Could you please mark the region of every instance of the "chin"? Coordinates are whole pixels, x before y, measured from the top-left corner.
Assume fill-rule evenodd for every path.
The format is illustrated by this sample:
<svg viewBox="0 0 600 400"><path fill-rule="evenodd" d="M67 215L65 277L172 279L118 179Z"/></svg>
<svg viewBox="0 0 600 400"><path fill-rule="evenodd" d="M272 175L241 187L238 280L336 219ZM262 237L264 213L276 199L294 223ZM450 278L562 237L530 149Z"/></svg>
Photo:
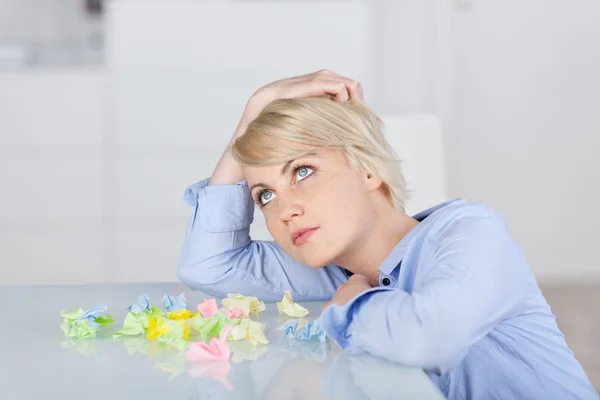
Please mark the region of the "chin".
<svg viewBox="0 0 600 400"><path fill-rule="evenodd" d="M329 255L323 254L319 254L313 251L314 252L309 252L310 256L306 257L299 257L303 260L296 259L301 263L311 268L317 269L325 267L327 265L332 264L332 260L333 258Z"/></svg>
<svg viewBox="0 0 600 400"><path fill-rule="evenodd" d="M306 263L304 264L313 269L317 269L322 268L329 264L330 263L324 262L318 262L314 263L309 263L311 264Z"/></svg>
<svg viewBox="0 0 600 400"><path fill-rule="evenodd" d="M301 247L296 247L287 243L284 245L280 243L280 247L291 257L299 263L314 269L322 268L327 265L334 264L333 260L335 259L334 252L326 251L331 249L325 249L318 246L314 246L315 243L308 243Z"/></svg>

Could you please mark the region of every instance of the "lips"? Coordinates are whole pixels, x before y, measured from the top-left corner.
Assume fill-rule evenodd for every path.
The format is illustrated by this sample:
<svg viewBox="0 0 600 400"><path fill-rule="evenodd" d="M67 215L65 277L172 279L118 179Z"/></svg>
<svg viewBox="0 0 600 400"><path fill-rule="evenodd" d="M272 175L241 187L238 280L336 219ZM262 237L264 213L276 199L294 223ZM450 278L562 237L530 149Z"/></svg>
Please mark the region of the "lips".
<svg viewBox="0 0 600 400"><path fill-rule="evenodd" d="M306 242L307 239L320 227L312 227L310 228L302 228L297 230L293 232L291 236L292 242L296 245L300 245Z"/></svg>

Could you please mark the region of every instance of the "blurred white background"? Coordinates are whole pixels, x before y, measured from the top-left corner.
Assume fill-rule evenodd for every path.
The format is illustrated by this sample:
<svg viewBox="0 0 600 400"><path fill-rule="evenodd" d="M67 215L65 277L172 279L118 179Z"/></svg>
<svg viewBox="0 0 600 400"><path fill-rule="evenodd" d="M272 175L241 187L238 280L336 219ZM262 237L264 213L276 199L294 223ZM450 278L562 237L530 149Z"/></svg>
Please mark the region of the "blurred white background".
<svg viewBox="0 0 600 400"><path fill-rule="evenodd" d="M191 208L181 199L186 186L209 176L235 128L248 98L257 88L273 80L326 68L363 82L367 103L388 122L389 134L407 158L407 170L416 193L410 212L459 196L489 204L505 216L516 242L522 247L540 282L600 282L600 268L595 256L600 218L594 207L600 202L600 169L595 152L600 148L600 120L597 109L600 102L600 2L593 0L466 1L418 0L359 1L143 0L83 1L76 0L0 0L0 285L165 281L177 281L176 267ZM257 238L265 235L258 209L253 230Z"/></svg>

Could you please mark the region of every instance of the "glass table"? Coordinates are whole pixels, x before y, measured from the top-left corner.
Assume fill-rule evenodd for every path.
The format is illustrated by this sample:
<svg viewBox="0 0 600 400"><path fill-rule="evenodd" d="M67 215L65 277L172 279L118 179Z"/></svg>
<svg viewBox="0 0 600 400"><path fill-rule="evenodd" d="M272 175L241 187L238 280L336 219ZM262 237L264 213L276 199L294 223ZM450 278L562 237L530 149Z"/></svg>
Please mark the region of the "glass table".
<svg viewBox="0 0 600 400"><path fill-rule="evenodd" d="M113 340L112 333L121 327L129 305L135 302L140 294L149 294L153 306L161 307L163 294L176 295L185 291L190 310L210 296L192 291L182 284L174 283L154 284L123 284L76 286L40 286L0 287L0 302L4 308L0 333L0 386L3 399L59 398L64 399L328 399L444 399L442 395L423 371L399 366L365 354L350 356L328 343L299 341L285 337L282 331L276 329L282 321L275 304L265 303L267 310L260 313L260 321L265 324L269 344L253 346L246 342L230 342L232 353L231 360L196 363L187 362L183 351L169 349L142 336ZM95 339L73 339L66 336L59 327L62 322L61 310L86 309L97 304L106 304L115 321L109 332ZM308 320L318 317L322 302L300 303L309 310Z"/></svg>

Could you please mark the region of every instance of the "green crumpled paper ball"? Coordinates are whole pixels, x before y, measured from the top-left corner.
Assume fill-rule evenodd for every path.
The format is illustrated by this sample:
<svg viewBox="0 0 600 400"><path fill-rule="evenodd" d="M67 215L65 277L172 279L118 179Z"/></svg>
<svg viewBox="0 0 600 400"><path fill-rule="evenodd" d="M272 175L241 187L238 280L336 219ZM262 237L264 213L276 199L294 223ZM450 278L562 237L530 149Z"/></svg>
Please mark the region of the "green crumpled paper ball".
<svg viewBox="0 0 600 400"><path fill-rule="evenodd" d="M64 320L60 327L67 336L81 339L94 338L97 336L98 329L102 327L109 326L114 322L112 315L108 314L104 317L97 317L93 320L100 326L95 326L91 324L89 319L87 318L77 321L80 316L84 314L84 310L80 308L72 311L62 311L60 315L64 318Z"/></svg>
<svg viewBox="0 0 600 400"><path fill-rule="evenodd" d="M129 312L126 316L123 325L120 330L113 335L114 338L119 338L123 336L134 336L146 333L148 326L148 318L150 317L154 318L157 316L164 317L164 312L159 308L151 307L149 312L147 309L139 313Z"/></svg>

